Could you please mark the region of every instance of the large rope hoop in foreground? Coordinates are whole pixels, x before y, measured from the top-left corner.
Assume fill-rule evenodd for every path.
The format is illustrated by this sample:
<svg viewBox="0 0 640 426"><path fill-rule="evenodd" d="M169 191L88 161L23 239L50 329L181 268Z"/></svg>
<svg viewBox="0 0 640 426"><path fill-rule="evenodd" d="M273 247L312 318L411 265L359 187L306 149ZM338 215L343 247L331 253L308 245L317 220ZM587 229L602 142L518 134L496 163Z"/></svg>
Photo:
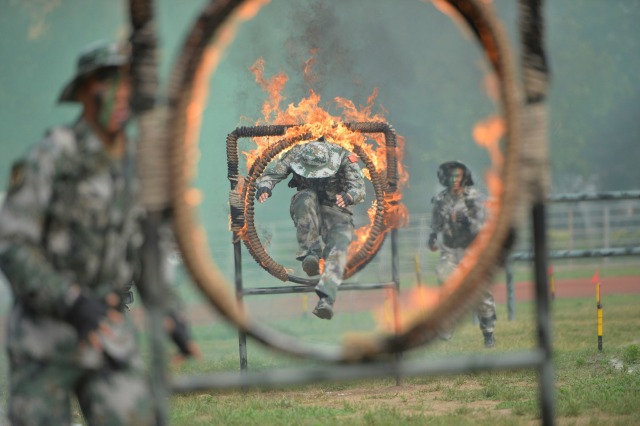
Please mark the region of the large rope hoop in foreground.
<svg viewBox="0 0 640 426"><path fill-rule="evenodd" d="M284 335L249 319L245 312L239 307L231 290L232 286L220 272L211 257L204 230L197 217L197 191L190 186L196 155L198 121L204 107L193 99L202 94L193 89L210 77L209 73L203 71L206 49L222 24L236 8L245 2L238 0L214 1L207 5L196 22L184 45L172 76L166 133L169 138L171 166L171 196L177 240L187 267L194 281L220 313L258 341L286 353L311 358L340 362L364 360L381 354L402 351L432 340L437 336L437 330L455 323L474 304L481 293L490 285L492 275L503 260L513 240L515 224L514 212L518 202L519 177L519 110L518 93L513 60L506 37L491 7L480 0L446 0L449 5L465 19L485 51L488 60L498 76L501 108L506 126L506 135L503 147L504 165L497 171L502 187L492 195L500 207L494 212L490 225L483 229L470 249L476 256L473 262L463 261L458 269L444 285L437 305L416 315L400 328L397 335L379 334L347 339L340 348L306 344L296 337Z"/></svg>

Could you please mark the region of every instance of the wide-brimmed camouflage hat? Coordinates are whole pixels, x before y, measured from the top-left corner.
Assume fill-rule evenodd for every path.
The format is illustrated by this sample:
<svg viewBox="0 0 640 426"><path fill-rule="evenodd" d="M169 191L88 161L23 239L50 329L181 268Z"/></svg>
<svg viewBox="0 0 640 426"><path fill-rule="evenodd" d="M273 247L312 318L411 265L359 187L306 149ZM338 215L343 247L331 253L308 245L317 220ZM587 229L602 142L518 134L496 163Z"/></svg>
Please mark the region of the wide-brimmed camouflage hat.
<svg viewBox="0 0 640 426"><path fill-rule="evenodd" d="M291 166L295 173L306 178L325 178L334 175L338 170L341 163L344 150L339 146L323 141L314 141L306 144L297 152L291 162Z"/></svg>
<svg viewBox="0 0 640 426"><path fill-rule="evenodd" d="M77 102L76 92L79 85L84 79L94 72L103 68L116 68L128 63L130 58L117 43L111 43L100 41L92 43L81 52L77 62L76 73L74 77L66 84L59 97L58 102Z"/></svg>
<svg viewBox="0 0 640 426"><path fill-rule="evenodd" d="M438 179L442 186L448 186L448 181L450 177L451 170L458 168L462 169L464 174L463 178L461 182L461 186L470 186L474 185L473 178L471 172L467 166L463 163L457 160L453 160L441 164L438 169L437 174Z"/></svg>

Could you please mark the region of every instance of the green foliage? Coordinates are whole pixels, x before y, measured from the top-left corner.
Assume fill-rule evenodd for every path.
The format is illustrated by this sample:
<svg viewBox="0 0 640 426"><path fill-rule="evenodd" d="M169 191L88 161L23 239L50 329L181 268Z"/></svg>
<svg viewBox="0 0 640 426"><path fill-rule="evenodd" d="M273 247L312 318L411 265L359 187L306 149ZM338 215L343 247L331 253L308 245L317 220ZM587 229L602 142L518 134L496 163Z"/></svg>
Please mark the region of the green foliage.
<svg viewBox="0 0 640 426"><path fill-rule="evenodd" d="M628 346L624 349L623 358L624 362L629 365L634 364L640 363L640 346L636 345L637 344L633 344Z"/></svg>

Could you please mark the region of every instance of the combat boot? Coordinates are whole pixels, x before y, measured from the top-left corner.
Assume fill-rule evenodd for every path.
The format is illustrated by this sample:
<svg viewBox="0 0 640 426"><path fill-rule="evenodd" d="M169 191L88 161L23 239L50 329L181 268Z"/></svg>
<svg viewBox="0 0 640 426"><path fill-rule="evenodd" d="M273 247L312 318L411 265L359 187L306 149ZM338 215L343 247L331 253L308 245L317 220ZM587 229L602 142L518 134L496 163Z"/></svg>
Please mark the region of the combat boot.
<svg viewBox="0 0 640 426"><path fill-rule="evenodd" d="M496 344L496 340L493 332L483 332L484 340L484 344L485 348L491 348L495 347Z"/></svg>
<svg viewBox="0 0 640 426"><path fill-rule="evenodd" d="M333 304L328 297L322 297L318 302L316 306L312 312L315 315L319 318L324 319L331 320L333 316Z"/></svg>
<svg viewBox="0 0 640 426"><path fill-rule="evenodd" d="M302 268L305 273L309 276L316 276L320 274L319 265L319 259L316 255L310 254L305 257L302 263Z"/></svg>

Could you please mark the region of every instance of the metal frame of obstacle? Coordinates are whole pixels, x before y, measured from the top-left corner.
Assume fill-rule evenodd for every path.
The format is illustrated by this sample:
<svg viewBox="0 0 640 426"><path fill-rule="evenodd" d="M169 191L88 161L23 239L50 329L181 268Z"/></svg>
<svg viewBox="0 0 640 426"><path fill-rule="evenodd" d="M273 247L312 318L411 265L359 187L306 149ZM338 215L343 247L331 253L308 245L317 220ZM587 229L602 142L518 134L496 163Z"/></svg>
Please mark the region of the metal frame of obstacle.
<svg viewBox="0 0 640 426"><path fill-rule="evenodd" d="M241 240L238 228L246 226L245 213L244 207L230 197L230 204L233 241L235 286L236 300L241 304L245 296L308 293L314 292L314 287L318 279L306 279L288 275L288 280L303 285L251 288L246 290L243 285L242 256ZM231 184L232 195L237 189L239 180L238 167L238 153L237 139L241 138L275 136L284 136L287 129L294 126L288 125L279 126L250 126L237 128L227 136L227 153L229 168L228 178ZM387 192L395 192L397 188L397 165L395 157L395 133L392 127L386 123L377 122L375 123L345 123L346 127L362 133L380 133L384 134L387 159L387 164L393 164L392 171L386 174L386 182L384 187ZM397 233L396 228L390 230L391 246L391 281L387 282L361 283L344 283L338 287L338 291L362 291L392 288L398 294L400 290ZM248 360L246 334L240 329L238 333L240 370L244 372L248 370ZM377 251L369 256L374 257ZM256 254L252 253L258 261ZM368 263L367 259L364 264Z"/></svg>

